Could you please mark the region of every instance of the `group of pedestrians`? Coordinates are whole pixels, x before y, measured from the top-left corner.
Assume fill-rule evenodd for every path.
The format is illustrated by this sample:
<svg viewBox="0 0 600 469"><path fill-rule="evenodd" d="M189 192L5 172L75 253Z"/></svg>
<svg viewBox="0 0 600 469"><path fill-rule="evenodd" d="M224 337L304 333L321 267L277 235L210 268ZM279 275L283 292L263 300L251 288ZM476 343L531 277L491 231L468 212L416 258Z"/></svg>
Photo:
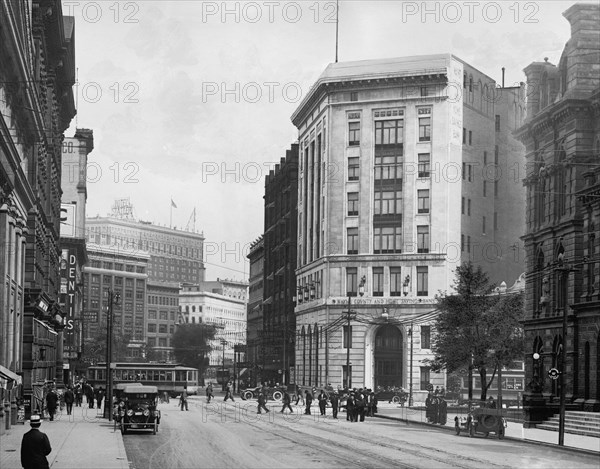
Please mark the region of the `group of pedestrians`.
<svg viewBox="0 0 600 469"><path fill-rule="evenodd" d="M346 403L347 420L353 422L364 422L366 416L371 417L377 413L377 406L378 402L374 392L371 390L362 388L358 389L354 388L352 391L348 392Z"/></svg>

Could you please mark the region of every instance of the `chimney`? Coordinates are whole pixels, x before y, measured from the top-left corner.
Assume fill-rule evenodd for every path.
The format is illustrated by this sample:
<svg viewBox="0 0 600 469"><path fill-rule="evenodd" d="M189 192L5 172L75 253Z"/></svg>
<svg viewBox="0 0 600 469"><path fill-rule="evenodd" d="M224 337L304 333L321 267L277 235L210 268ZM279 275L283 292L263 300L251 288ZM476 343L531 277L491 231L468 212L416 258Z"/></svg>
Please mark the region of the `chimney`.
<svg viewBox="0 0 600 469"><path fill-rule="evenodd" d="M505 86L505 67L502 67L502 88L506 87Z"/></svg>

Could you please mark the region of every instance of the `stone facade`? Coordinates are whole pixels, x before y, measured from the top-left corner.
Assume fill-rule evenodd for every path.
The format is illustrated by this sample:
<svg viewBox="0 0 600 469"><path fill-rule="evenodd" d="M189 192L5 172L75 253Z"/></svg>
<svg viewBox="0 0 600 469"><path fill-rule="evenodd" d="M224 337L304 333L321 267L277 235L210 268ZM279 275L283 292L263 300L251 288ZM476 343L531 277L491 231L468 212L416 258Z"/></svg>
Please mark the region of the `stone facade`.
<svg viewBox="0 0 600 469"><path fill-rule="evenodd" d="M63 16L61 2L57 0L34 0L29 2L0 2L0 192L0 273L3 280L0 292L0 366L22 375L22 389L15 389L12 398L19 394L26 399L26 412L31 411L33 393L41 394L43 385L57 377L57 347L62 344L62 336L57 331L63 327L62 313L59 302L60 282L60 267L59 230L61 202L61 150L64 134L76 112L72 87L75 82L74 18Z"/></svg>
<svg viewBox="0 0 600 469"><path fill-rule="evenodd" d="M417 340L422 325L430 327L437 292L451 290L456 264L469 260L483 267L495 282L513 283L524 270L524 259L518 253L525 223L520 180L506 176L509 167L514 173L522 165L523 147L508 136L517 123L507 117L517 105L519 118L525 109L522 88L497 88L495 81L451 54L438 55L330 64L291 118L299 132L300 151L298 211L298 289L310 293L300 296L296 309L296 381L306 385L345 385L348 363L353 387L402 386L419 392L429 384L444 386L445 376L431 373L423 360L431 356L431 351ZM349 301L354 315L349 325L346 321ZM346 348L348 329L351 337L350 350ZM388 324L381 321L385 311ZM496 176L503 168L505 177Z"/></svg>
<svg viewBox="0 0 600 469"><path fill-rule="evenodd" d="M534 425L550 414L558 412L559 398L563 393L568 407L600 410L600 379L598 373L598 337L600 330L600 317L597 281L598 223L597 203L589 195L596 189L600 127L599 111L600 69L600 7L596 4L575 4L563 14L571 25L571 37L563 50L558 67L546 61L532 63L525 70L529 92L527 119L524 126L518 130L518 137L526 144L527 172L524 182L527 192L527 232L524 238L527 258L526 310L525 331L528 352L526 356L526 381L528 385L527 425ZM554 367L563 373L560 380L548 380L547 370ZM533 358L534 352L540 355L538 361ZM561 391L562 377L565 385Z"/></svg>

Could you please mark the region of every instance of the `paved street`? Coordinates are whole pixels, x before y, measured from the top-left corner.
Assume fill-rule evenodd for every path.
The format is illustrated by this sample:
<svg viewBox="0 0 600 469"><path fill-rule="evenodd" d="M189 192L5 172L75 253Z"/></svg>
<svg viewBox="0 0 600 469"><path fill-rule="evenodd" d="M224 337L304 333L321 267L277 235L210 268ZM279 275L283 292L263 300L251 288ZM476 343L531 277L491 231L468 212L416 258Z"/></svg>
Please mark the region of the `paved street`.
<svg viewBox="0 0 600 469"><path fill-rule="evenodd" d="M233 403L224 403L221 396L212 405L204 405L204 398L191 398L189 412L180 411L173 400L168 404L160 404L163 417L158 435L139 432L125 435L124 442L131 469L195 468L199 467L222 468L279 468L335 468L340 467L398 468L479 468L484 467L597 468L598 457L510 440L456 437L453 433L441 429L415 425L409 426L393 420L369 418L363 423L351 423L345 420L345 414L341 412L337 421L328 416L324 419L318 416L318 408L313 406L313 416L302 415L301 408L297 406L295 415L280 415L280 406L271 402L267 405L272 411L268 414L256 415L256 403L238 399Z"/></svg>

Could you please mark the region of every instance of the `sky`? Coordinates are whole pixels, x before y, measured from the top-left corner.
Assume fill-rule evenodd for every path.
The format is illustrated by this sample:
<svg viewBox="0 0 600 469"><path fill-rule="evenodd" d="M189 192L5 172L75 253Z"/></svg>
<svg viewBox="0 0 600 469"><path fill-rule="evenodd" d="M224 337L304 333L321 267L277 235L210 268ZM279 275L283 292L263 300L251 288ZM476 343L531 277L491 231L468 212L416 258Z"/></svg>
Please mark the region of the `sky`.
<svg viewBox="0 0 600 469"><path fill-rule="evenodd" d="M206 279L227 278L246 281L248 277L247 249L264 231L264 178L297 139L297 131L289 118L328 64L335 61L336 1L304 1L208 2L196 0L62 1L64 15L74 16L77 76L76 94L77 114L65 136L73 136L77 127L94 130L94 151L89 155L87 216L107 215L116 199L130 198L137 219L192 230L195 209L195 229L205 235ZM548 60L556 65L571 31L562 14L574 1L475 1L435 2L343 0L339 2L339 62L429 54L452 53L501 83L501 68L506 67L506 87L526 80L522 71L530 62Z"/></svg>

